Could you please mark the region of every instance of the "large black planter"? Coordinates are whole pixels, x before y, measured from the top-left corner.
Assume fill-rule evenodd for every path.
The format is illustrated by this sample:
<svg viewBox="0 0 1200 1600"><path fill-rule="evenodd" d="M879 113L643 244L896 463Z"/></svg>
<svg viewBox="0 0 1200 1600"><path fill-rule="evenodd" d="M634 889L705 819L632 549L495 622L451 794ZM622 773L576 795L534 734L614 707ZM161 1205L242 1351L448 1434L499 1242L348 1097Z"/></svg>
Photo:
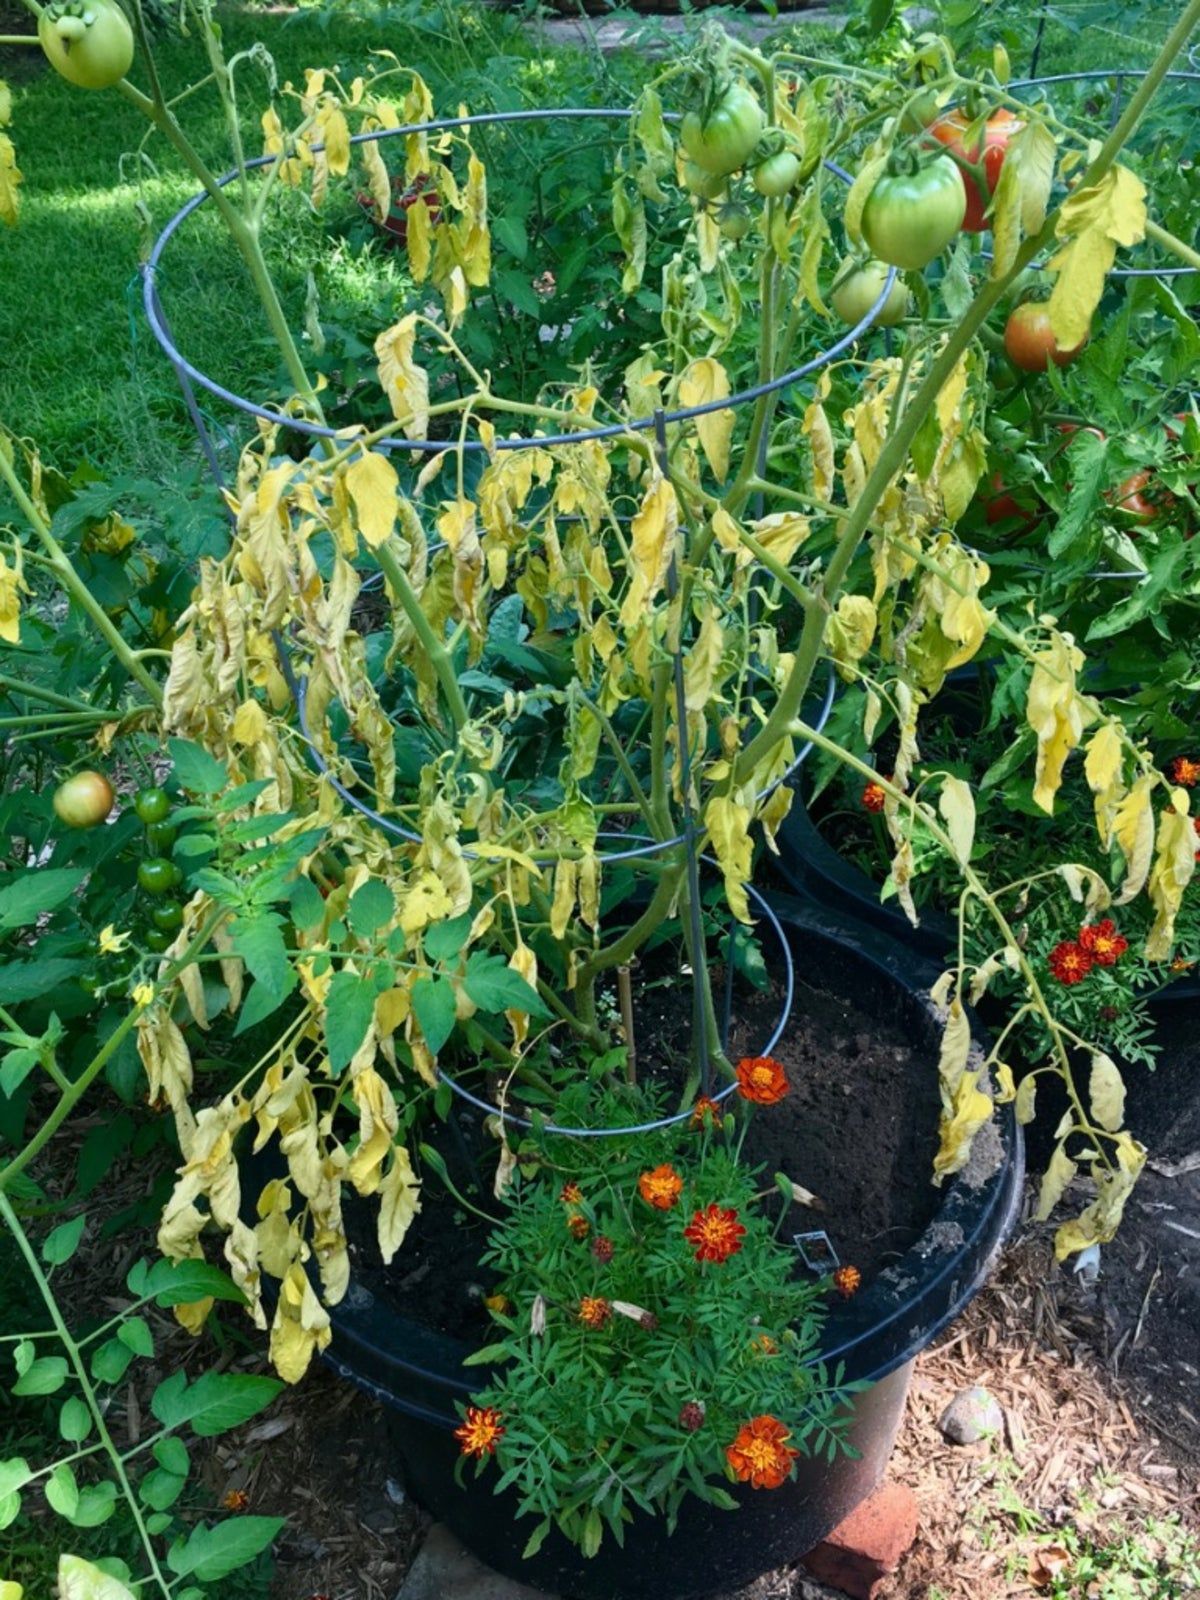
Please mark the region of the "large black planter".
<svg viewBox="0 0 1200 1600"><path fill-rule="evenodd" d="M623 1550L606 1541L601 1557L589 1562L555 1532L530 1562L520 1558L532 1519L516 1520L513 1497L493 1494L488 1477L456 1483L455 1404L483 1385L482 1372L461 1367L471 1347L412 1324L355 1285L333 1315L335 1336L327 1358L338 1372L386 1403L410 1492L484 1561L497 1570L571 1600L680 1600L740 1586L804 1553L823 1538L875 1487L882 1476L899 1426L914 1358L957 1315L985 1280L1018 1212L1023 1176L1023 1148L1019 1129L1006 1109L995 1126L978 1136L970 1166L946 1188L933 1222L917 1242L852 1300L836 1307L828 1321L822 1357L870 1386L853 1398L850 1438L858 1455L839 1455L833 1462L800 1460L798 1479L773 1492L741 1489L737 1513L720 1512L689 1499L673 1537L658 1520L639 1518L628 1527ZM933 1074L941 1031L926 994L939 969L888 939L786 896L776 903L802 975L852 990L857 1006L901 1022L924 1048Z"/></svg>

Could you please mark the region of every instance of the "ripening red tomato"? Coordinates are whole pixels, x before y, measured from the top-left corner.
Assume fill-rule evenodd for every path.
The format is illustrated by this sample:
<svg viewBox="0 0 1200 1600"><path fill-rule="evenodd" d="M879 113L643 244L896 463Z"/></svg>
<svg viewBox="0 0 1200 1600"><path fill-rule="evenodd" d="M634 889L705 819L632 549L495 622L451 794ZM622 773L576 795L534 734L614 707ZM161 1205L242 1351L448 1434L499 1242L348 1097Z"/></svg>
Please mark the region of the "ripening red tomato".
<svg viewBox="0 0 1200 1600"><path fill-rule="evenodd" d="M1055 339L1046 303L1026 302L1016 307L1010 315L1004 331L1004 345L1006 353L1015 366L1027 372L1045 372L1051 362L1059 367L1067 365L1077 357L1087 342L1086 338L1071 350L1061 350Z"/></svg>
<svg viewBox="0 0 1200 1600"><path fill-rule="evenodd" d="M1143 492L1154 482L1154 474L1147 468L1134 473L1108 495L1116 509L1138 523L1147 523L1154 520L1175 505L1174 497L1167 491L1161 490L1156 494L1150 496Z"/></svg>
<svg viewBox="0 0 1200 1600"><path fill-rule="evenodd" d="M105 776L93 770L84 770L65 780L55 791L52 802L55 813L66 826L77 829L91 828L103 822L111 811L116 797L111 784Z"/></svg>
<svg viewBox="0 0 1200 1600"><path fill-rule="evenodd" d="M978 140L969 147L964 146L963 136L974 122L960 107L947 112L929 127L929 135L943 146L957 160L978 164L982 158L984 173L983 188L963 168L959 168L966 198L966 209L962 225L962 231L981 232L988 228L987 208L998 183L1008 144L1025 124L1010 111L998 110L989 117L984 127L982 157Z"/></svg>
<svg viewBox="0 0 1200 1600"><path fill-rule="evenodd" d="M1036 496L1030 488L1023 487L1013 491L1008 488L1001 472L997 471L990 475L987 490L979 490L978 499L983 508L985 520L988 525L994 525L1004 522L1019 521L1020 527L1015 531L1019 532L1034 528L1041 519L1041 514Z"/></svg>

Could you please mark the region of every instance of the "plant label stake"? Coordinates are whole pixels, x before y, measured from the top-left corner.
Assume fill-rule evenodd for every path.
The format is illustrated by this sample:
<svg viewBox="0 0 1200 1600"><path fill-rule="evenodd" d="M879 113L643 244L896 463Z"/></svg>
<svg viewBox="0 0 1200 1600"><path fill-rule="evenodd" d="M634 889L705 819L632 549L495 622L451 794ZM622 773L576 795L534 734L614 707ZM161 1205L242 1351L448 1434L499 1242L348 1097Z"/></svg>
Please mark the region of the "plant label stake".
<svg viewBox="0 0 1200 1600"><path fill-rule="evenodd" d="M802 1261L807 1269L818 1276L825 1275L838 1269L841 1264L836 1250L828 1234L822 1229L793 1235L793 1242Z"/></svg>

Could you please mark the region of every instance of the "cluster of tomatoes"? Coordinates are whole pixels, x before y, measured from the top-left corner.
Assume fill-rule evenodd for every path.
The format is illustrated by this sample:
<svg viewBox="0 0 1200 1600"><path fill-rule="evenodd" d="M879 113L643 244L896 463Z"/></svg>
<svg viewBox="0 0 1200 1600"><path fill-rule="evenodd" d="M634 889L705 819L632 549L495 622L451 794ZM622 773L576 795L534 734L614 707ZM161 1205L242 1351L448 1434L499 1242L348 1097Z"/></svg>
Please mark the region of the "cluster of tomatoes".
<svg viewBox="0 0 1200 1600"><path fill-rule="evenodd" d="M154 953L168 948L183 921L182 905L169 895L183 882L181 868L169 857L177 832L171 818L171 799L165 790L158 786L143 788L134 796L134 809L145 830L146 854L137 867L137 885L152 902L143 943ZM58 786L53 797L53 808L60 821L72 829L88 829L103 823L111 814L117 797L107 776L90 769L72 775Z"/></svg>
<svg viewBox="0 0 1200 1600"><path fill-rule="evenodd" d="M730 181L737 172L747 170L754 190L763 198L781 199L794 189L803 174L801 161L780 130L767 130L764 114L756 95L744 82L732 80L714 97L703 111L691 110L683 118L680 134L685 156L684 181L689 191L704 203L713 205L718 226L724 236L738 241L746 236L754 223L750 208L730 195Z"/></svg>

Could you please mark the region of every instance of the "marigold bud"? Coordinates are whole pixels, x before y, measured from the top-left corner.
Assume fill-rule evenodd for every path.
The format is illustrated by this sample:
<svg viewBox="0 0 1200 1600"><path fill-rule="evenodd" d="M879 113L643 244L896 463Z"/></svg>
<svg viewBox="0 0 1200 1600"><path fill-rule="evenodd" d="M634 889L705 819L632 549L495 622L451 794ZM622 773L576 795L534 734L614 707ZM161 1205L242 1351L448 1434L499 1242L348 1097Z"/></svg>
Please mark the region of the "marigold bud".
<svg viewBox="0 0 1200 1600"><path fill-rule="evenodd" d="M699 1402L692 1400L684 1403L681 1408L678 1419L679 1425L686 1431L695 1433L703 1424L706 1414L704 1405Z"/></svg>
<svg viewBox="0 0 1200 1600"><path fill-rule="evenodd" d="M612 1259L614 1252L614 1247L611 1239L603 1235L597 1235L591 1245L591 1252L597 1261L603 1264L609 1263Z"/></svg>

